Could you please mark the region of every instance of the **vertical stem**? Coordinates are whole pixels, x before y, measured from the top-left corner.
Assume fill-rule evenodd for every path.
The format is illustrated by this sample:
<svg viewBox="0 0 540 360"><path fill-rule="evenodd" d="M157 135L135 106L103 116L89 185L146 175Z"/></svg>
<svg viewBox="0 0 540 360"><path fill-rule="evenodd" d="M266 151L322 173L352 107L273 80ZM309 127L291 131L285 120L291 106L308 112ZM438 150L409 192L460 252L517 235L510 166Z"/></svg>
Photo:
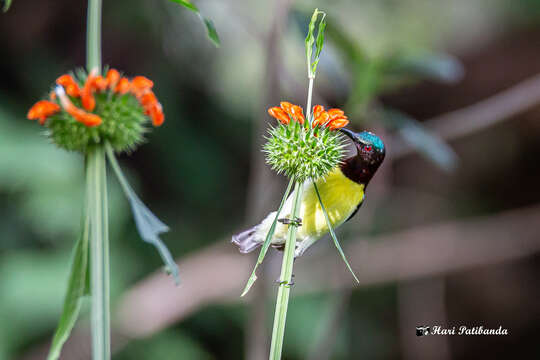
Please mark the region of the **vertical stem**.
<svg viewBox="0 0 540 360"><path fill-rule="evenodd" d="M91 314L92 336L92 360L110 360L110 310L109 306L110 290L109 280L110 278L108 224L107 195L105 153L102 146L97 146L88 152L87 159L88 164L87 171L87 181L89 185L89 192L88 196L90 216L90 247L91 289L92 299Z"/></svg>
<svg viewBox="0 0 540 360"><path fill-rule="evenodd" d="M100 73L101 71L101 18L102 0L88 0L87 27L87 70L90 71L96 67Z"/></svg>
<svg viewBox="0 0 540 360"><path fill-rule="evenodd" d="M280 360L281 358L284 336L287 311L291 284L295 251L297 225L289 225L287 238L284 251L281 270L279 287L277 297L272 335L272 339L269 360ZM290 215L292 220L296 219L299 214L301 201L303 190L303 184L297 181L295 184L294 194L293 196L294 202L292 211Z"/></svg>
<svg viewBox="0 0 540 360"><path fill-rule="evenodd" d="M105 152L103 146L98 145L88 151L87 158L88 165L87 170L87 180L90 190L88 196L90 216L90 233L91 251L90 255L92 304L91 309L92 339L92 360L110 360L110 279L107 194ZM87 37L87 68L89 72L95 68L101 73L101 18L102 0L88 0Z"/></svg>
<svg viewBox="0 0 540 360"><path fill-rule="evenodd" d="M311 76L311 73L309 76L309 80L308 95L306 109L306 120L309 124L311 128L312 121L311 116L311 109L313 86L314 80L314 76Z"/></svg>

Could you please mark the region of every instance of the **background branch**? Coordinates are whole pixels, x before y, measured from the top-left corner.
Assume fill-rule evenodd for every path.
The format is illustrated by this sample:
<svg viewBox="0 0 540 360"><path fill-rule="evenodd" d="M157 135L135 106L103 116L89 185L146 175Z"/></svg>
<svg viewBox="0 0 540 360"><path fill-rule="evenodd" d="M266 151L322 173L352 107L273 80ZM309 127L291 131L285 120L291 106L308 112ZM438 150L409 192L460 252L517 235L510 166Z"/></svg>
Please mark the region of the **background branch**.
<svg viewBox="0 0 540 360"><path fill-rule="evenodd" d="M443 139L448 140L452 140L470 135L509 119L540 104L540 73L513 86L510 88L472 105L433 118L424 122L426 128ZM395 137L392 141L392 155L394 159L402 157L414 152L414 149L399 138Z"/></svg>

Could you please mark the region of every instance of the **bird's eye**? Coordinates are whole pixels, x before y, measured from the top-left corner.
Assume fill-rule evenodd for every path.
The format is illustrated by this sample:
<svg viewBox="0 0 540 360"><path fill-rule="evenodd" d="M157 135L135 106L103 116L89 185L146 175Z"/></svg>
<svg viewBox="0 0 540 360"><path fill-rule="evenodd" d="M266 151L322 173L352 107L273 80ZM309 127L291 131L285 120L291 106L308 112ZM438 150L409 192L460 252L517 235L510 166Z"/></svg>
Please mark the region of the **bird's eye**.
<svg viewBox="0 0 540 360"><path fill-rule="evenodd" d="M370 145L365 146L364 148L367 152L371 152L372 150L372 146Z"/></svg>

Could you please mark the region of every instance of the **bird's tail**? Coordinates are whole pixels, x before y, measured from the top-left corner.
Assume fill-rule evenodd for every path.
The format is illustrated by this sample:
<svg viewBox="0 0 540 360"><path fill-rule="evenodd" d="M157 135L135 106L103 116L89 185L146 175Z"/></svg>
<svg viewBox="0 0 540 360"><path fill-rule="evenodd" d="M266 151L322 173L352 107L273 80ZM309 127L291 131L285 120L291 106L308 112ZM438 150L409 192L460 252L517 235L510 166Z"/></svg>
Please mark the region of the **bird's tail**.
<svg viewBox="0 0 540 360"><path fill-rule="evenodd" d="M256 226L249 229L238 234L232 236L232 243L238 246L240 253L248 253L254 250L263 244L259 241L257 241L255 235L257 230L257 226Z"/></svg>

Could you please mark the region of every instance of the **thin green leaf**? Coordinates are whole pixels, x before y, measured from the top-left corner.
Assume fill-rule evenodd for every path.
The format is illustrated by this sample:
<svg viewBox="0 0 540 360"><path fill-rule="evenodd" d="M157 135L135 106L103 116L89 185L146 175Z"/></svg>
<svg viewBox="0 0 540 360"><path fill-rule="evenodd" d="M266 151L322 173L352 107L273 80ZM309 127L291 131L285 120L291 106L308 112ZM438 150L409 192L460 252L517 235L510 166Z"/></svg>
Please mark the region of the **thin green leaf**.
<svg viewBox="0 0 540 360"><path fill-rule="evenodd" d="M47 360L55 360L59 358L62 347L68 338L73 328L79 314L83 297L89 293L89 287L87 281L89 275L88 266L89 238L89 219L87 214L81 234L75 246L73 259L71 267L67 290L64 302L62 313L52 341Z"/></svg>
<svg viewBox="0 0 540 360"><path fill-rule="evenodd" d="M209 19L201 15L200 16L200 17L202 21L206 28L208 37L213 43L216 47L220 47L220 39L218 35L217 31L212 20Z"/></svg>
<svg viewBox="0 0 540 360"><path fill-rule="evenodd" d="M323 14L318 26L316 41L316 47L315 58L312 65L312 73L315 74L318 63L320 59L320 54L321 54L324 42L324 33L326 26L326 13L321 13Z"/></svg>
<svg viewBox="0 0 540 360"><path fill-rule="evenodd" d="M398 133L412 146L418 150L422 155L445 171L452 171L456 168L459 161L459 157L449 145L442 139L428 130L418 121L405 114L395 110L384 110L384 118L388 125L397 129Z"/></svg>
<svg viewBox="0 0 540 360"><path fill-rule="evenodd" d="M313 185L316 193L324 215L325 217L326 222L329 228L329 231L336 247L347 267L356 281L359 283L359 280L352 269L340 245L332 226L328 215L326 210L315 182L313 182Z"/></svg>
<svg viewBox="0 0 540 360"><path fill-rule="evenodd" d="M159 237L160 234L169 231L169 227L156 217L137 196L125 178L118 164L111 145L107 143L106 146L107 155L113 169L130 204L138 232L142 239L156 247L162 259L166 266L167 270L174 278L176 284L178 285L180 281L178 267L168 249Z"/></svg>
<svg viewBox="0 0 540 360"><path fill-rule="evenodd" d="M293 180L291 179L288 185L275 216L261 249L260 253L251 275L241 295L242 297L248 293L250 289L257 279L256 272L257 268L263 261L269 247L274 234L277 222L279 216L283 206L291 190L293 184Z"/></svg>
<svg viewBox="0 0 540 360"><path fill-rule="evenodd" d="M308 31L307 35L305 39L305 46L307 63L308 67L308 71L311 72L311 63L313 47L314 41L315 41L313 33L314 33L315 25L318 14L318 9L315 9L309 24L308 27Z"/></svg>
<svg viewBox="0 0 540 360"><path fill-rule="evenodd" d="M317 65L318 64L324 41L324 31L326 26L325 13L315 8L308 27L308 32L305 41L306 53L306 57L308 69L309 76L310 78L315 76ZM316 40L314 35L315 27L320 13L322 16L319 22L317 30L317 35ZM315 56L313 58L313 49L314 43L316 46Z"/></svg>
<svg viewBox="0 0 540 360"><path fill-rule="evenodd" d="M183 6L191 11L196 13L205 27L208 37L216 47L220 47L220 39L218 35L217 31L212 20L203 16L199 10L194 4L187 0L169 0L179 4Z"/></svg>
<svg viewBox="0 0 540 360"><path fill-rule="evenodd" d="M169 0L171 1L179 4L192 11L196 13L199 13L199 9L193 4L190 1L186 0Z"/></svg>
<svg viewBox="0 0 540 360"><path fill-rule="evenodd" d="M12 1L13 0L4 0L3 12L6 13L9 9L11 5Z"/></svg>

